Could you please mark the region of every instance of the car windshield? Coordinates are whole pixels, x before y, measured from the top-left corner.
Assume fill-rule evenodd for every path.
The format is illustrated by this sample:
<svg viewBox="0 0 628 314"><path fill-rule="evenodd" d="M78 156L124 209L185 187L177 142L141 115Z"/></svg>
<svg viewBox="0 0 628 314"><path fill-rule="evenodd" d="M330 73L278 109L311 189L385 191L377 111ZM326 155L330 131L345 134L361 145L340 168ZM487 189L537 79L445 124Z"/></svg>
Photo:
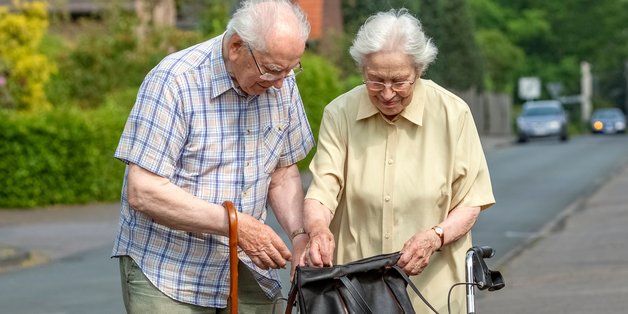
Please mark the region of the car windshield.
<svg viewBox="0 0 628 314"><path fill-rule="evenodd" d="M524 111L522 115L525 116L536 116L555 115L559 115L561 112L560 108L556 107L544 106L539 106L537 107L532 107L528 108Z"/></svg>
<svg viewBox="0 0 628 314"><path fill-rule="evenodd" d="M603 119L616 118L620 116L620 115L617 111L605 110L603 111L599 111L594 114L594 117L598 119Z"/></svg>

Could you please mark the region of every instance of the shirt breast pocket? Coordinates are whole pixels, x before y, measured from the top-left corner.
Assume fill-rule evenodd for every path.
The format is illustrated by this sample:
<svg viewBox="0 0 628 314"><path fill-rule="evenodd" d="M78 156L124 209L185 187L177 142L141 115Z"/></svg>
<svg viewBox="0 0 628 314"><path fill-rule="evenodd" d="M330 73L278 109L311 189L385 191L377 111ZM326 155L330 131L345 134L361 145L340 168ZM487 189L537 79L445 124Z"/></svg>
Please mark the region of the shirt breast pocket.
<svg viewBox="0 0 628 314"><path fill-rule="evenodd" d="M268 125L263 129L264 155L264 169L266 173L272 173L276 167L284 151L284 140L286 133L287 123L283 122L279 123Z"/></svg>

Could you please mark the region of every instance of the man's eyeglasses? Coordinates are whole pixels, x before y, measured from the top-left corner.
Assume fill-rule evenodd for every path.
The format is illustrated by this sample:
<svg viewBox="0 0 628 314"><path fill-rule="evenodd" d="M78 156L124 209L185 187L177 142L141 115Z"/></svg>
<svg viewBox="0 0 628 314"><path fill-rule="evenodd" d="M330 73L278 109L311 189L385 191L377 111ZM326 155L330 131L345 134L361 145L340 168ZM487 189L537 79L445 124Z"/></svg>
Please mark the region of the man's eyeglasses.
<svg viewBox="0 0 628 314"><path fill-rule="evenodd" d="M286 74L283 74L287 71L281 71L263 72L252 50L247 43L247 47L260 74L260 79L267 81L275 81L287 78L296 76L303 72L303 68L300 62Z"/></svg>
<svg viewBox="0 0 628 314"><path fill-rule="evenodd" d="M383 90L387 87L390 87L393 91L398 92L406 92L414 84L415 80L409 81L402 81L387 83L376 81L372 81L368 80L363 82L369 90L378 92Z"/></svg>

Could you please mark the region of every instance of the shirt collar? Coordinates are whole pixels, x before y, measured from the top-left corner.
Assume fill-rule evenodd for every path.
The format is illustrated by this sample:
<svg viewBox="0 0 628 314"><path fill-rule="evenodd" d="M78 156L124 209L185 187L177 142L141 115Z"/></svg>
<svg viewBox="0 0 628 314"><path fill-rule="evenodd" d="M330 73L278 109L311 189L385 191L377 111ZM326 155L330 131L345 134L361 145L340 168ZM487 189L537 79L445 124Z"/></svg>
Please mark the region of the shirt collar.
<svg viewBox="0 0 628 314"><path fill-rule="evenodd" d="M414 91L412 101L399 115L412 123L418 125L422 125L423 118L426 100L427 100L425 88L424 88L422 79L417 79L413 85ZM368 92L366 89L365 85L360 86L358 91L361 95L358 99L359 103L359 107L356 120L360 120L368 118L374 115L379 114L379 110L372 104L368 96Z"/></svg>
<svg viewBox="0 0 628 314"><path fill-rule="evenodd" d="M235 85L234 79L228 73L223 55L223 39L225 34L223 33L222 35L218 36L211 46L211 57L210 61L212 69L212 78L205 78L210 80L211 88L211 97L214 98L221 95L230 89L234 89L237 93L241 90Z"/></svg>

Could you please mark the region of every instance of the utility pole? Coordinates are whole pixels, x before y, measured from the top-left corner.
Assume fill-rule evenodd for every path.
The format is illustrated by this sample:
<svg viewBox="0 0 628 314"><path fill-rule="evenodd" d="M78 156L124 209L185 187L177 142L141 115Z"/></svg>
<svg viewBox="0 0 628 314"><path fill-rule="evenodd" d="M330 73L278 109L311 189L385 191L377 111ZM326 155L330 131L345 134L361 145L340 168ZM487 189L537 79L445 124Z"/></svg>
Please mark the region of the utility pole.
<svg viewBox="0 0 628 314"><path fill-rule="evenodd" d="M627 114L628 116L628 59L626 59L624 64L625 66L625 79L626 87L624 93L625 93L624 108L624 114Z"/></svg>
<svg viewBox="0 0 628 314"><path fill-rule="evenodd" d="M592 93L592 86L591 67L589 63L585 61L580 63L581 71L581 121L585 123L589 121L590 116L592 107L591 99Z"/></svg>

